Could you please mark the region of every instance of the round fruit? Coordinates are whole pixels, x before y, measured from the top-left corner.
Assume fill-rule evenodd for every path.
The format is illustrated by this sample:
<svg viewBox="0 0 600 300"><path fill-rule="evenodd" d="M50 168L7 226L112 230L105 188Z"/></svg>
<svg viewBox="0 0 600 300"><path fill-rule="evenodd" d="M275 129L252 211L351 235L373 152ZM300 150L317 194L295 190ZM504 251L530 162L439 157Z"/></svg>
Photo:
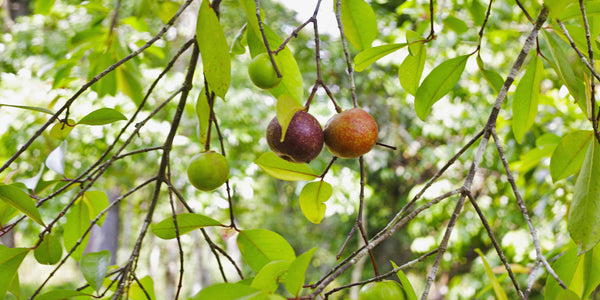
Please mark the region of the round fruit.
<svg viewBox="0 0 600 300"><path fill-rule="evenodd" d="M290 122L287 129L284 141L281 141L282 129L276 117L272 119L267 128L267 141L271 150L280 157L288 161L296 163L308 163L319 155L323 147L323 132L321 126L315 117L308 113L302 110L295 113Z"/></svg>
<svg viewBox="0 0 600 300"><path fill-rule="evenodd" d="M227 159L222 155L213 151L206 151L195 155L190 162L187 171L188 178L191 184L198 189L204 191L211 191L221 186L228 179L229 171L229 165Z"/></svg>
<svg viewBox="0 0 600 300"><path fill-rule="evenodd" d="M378 127L373 117L365 111L359 108L353 108L335 115L329 120L325 126L324 133L324 137L325 145L333 155L342 158L356 158L368 152L373 148L377 141L378 133Z"/></svg>
<svg viewBox="0 0 600 300"><path fill-rule="evenodd" d="M358 300L379 300L383 299L390 300L404 300L405 298L404 292L400 284L395 281L389 280L384 280L382 281L369 283L363 286L360 290Z"/></svg>
<svg viewBox="0 0 600 300"><path fill-rule="evenodd" d="M249 65L248 71L250 78L255 85L260 88L265 89L270 89L278 85L281 81L281 77L278 77L276 72L270 59L270 56L266 53L262 53L254 57L254 58Z"/></svg>

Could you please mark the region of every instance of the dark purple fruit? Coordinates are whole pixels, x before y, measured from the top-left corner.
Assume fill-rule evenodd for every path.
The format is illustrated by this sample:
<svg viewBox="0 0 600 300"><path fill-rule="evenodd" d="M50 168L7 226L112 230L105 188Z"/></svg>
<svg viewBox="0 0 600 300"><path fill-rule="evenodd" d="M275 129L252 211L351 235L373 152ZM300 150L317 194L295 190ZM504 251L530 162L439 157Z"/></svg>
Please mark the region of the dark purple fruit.
<svg viewBox="0 0 600 300"><path fill-rule="evenodd" d="M324 141L322 127L314 116L304 111L297 111L293 117L287 129L284 141L280 141L282 132L281 127L276 117L272 119L267 128L267 141L270 148L276 155L288 161L296 163L308 163L319 155L323 147Z"/></svg>

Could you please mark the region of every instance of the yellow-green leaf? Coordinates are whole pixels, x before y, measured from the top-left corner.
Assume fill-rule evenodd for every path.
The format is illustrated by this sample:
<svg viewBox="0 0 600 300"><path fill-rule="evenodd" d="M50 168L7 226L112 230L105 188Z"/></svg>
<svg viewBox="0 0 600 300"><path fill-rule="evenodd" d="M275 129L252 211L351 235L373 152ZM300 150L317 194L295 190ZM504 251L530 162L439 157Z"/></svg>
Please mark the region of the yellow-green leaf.
<svg viewBox="0 0 600 300"><path fill-rule="evenodd" d="M321 222L324 217L326 209L326 205L324 203L332 196L332 188L329 183L322 181L315 182L310 182L304 186L300 194L299 200L301 209L306 218L311 222L317 224Z"/></svg>
<svg viewBox="0 0 600 300"><path fill-rule="evenodd" d="M18 275L17 271L21 263L30 250L29 248L9 248L5 246L0 244L0 299L4 299L5 296L9 287L13 281Z"/></svg>
<svg viewBox="0 0 600 300"><path fill-rule="evenodd" d="M128 119L120 112L114 109L110 108L100 108L88 114L81 119L77 124L94 125L103 125L112 123L117 121L124 120Z"/></svg>
<svg viewBox="0 0 600 300"><path fill-rule="evenodd" d="M39 224L45 226L40 214L36 206L34 201L22 190L14 185L6 185L0 183L0 200L1 200L20 211Z"/></svg>
<svg viewBox="0 0 600 300"><path fill-rule="evenodd" d="M354 60L355 70L358 72L360 72L367 68L370 65L383 57L396 51L406 46L406 43L399 43L395 44L387 44L365 49L355 56Z"/></svg>
<svg viewBox="0 0 600 300"><path fill-rule="evenodd" d="M202 228L209 226L224 226L219 222L209 217L200 214L192 213L181 213L176 216L177 224L177 230L180 236L195 229ZM177 234L175 225L172 216L171 216L152 226L152 232L161 239L171 239L176 238Z"/></svg>
<svg viewBox="0 0 600 300"><path fill-rule="evenodd" d="M543 66L542 59L535 55L534 59L530 63L525 73L516 88L512 108L513 115L512 128L516 141L520 144L525 134L533 124L537 115L537 111L539 99L539 92L541 80L543 79Z"/></svg>
<svg viewBox="0 0 600 300"><path fill-rule="evenodd" d="M210 108L207 97L206 98L205 88L203 88L198 96L195 109L198 120L198 136L201 144L205 144L208 137L208 130L210 118Z"/></svg>
<svg viewBox="0 0 600 300"><path fill-rule="evenodd" d="M242 257L247 264L256 272L260 271L264 266L270 262L279 260L290 261L294 260L296 258L294 250L288 242L281 236L275 232L264 229L252 229L250 230L241 230L238 235L237 242Z"/></svg>
<svg viewBox="0 0 600 300"><path fill-rule="evenodd" d="M593 139L593 131L588 131L578 130L580 131L575 131L568 134L563 137L554 151L551 157L550 164L550 173L554 182L567 177L577 172L581 168L586 152L591 140Z"/></svg>
<svg viewBox="0 0 600 300"><path fill-rule="evenodd" d="M296 112L297 112L303 109L303 107L299 105L293 98L287 95L282 95L278 98L276 110L277 115L277 119L281 127L281 143L284 139L287 131L288 126Z"/></svg>
<svg viewBox="0 0 600 300"><path fill-rule="evenodd" d="M268 152L261 155L255 162L258 166L270 175L281 180L294 181L309 181L313 180L319 176L306 164L301 164L289 162L279 157L275 154L271 152Z"/></svg>
<svg viewBox="0 0 600 300"><path fill-rule="evenodd" d="M62 256L62 246L59 238L52 234L47 234L44 238L38 247L34 249L34 256L37 261L41 264L51 265L55 264L61 260Z"/></svg>
<svg viewBox="0 0 600 300"><path fill-rule="evenodd" d="M341 17L345 35L353 46L359 51L369 48L377 35L377 25L375 13L368 3L363 0L341 0Z"/></svg>
<svg viewBox="0 0 600 300"><path fill-rule="evenodd" d="M408 55L400 65L398 73L399 81L402 87L408 93L414 96L419 86L421 77L423 72L426 58L426 47L421 43L417 43L412 51L412 55Z"/></svg>
<svg viewBox="0 0 600 300"><path fill-rule="evenodd" d="M497 280L494 275L488 263L480 249L475 249L475 253L476 251L480 256L484 265L485 270L488 277L492 283L492 286L497 299L500 300L506 300L508 299L506 294Z"/></svg>

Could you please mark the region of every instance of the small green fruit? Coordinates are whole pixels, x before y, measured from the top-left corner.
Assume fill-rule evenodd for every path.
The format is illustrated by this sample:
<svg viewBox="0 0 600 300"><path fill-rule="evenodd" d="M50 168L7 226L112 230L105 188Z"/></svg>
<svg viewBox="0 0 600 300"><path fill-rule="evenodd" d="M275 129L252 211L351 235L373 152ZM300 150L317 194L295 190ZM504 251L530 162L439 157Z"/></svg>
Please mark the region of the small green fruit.
<svg viewBox="0 0 600 300"><path fill-rule="evenodd" d="M334 155L341 158L355 158L363 155L371 150L377 142L378 132L378 127L373 117L365 111L359 108L353 108L335 115L326 123L324 130L324 142L329 151Z"/></svg>
<svg viewBox="0 0 600 300"><path fill-rule="evenodd" d="M390 300L404 300L405 298L404 292L400 284L395 281L389 280L384 280L377 282L372 282L365 285L360 289L359 296L358 300L383 300L381 299Z"/></svg>
<svg viewBox="0 0 600 300"><path fill-rule="evenodd" d="M227 159L222 155L213 151L206 151L193 156L187 170L188 179L193 186L202 191L211 191L221 186L228 179L229 171L229 165Z"/></svg>
<svg viewBox="0 0 600 300"><path fill-rule="evenodd" d="M281 81L281 77L278 77L268 54L266 53L262 53L254 57L249 66L248 71L250 78L255 85L260 88L265 89L270 89L278 85Z"/></svg>

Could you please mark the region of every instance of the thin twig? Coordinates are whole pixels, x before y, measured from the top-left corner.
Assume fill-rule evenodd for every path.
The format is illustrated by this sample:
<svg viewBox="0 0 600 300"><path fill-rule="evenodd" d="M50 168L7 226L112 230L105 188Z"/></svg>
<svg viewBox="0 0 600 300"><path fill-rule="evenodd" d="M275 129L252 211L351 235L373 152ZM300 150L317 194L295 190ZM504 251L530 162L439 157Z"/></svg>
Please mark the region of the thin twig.
<svg viewBox="0 0 600 300"><path fill-rule="evenodd" d="M340 38L347 66L348 75L349 79L349 88L351 92L351 95L354 107L358 107L356 92L356 88L354 80L354 70L352 64L352 60L350 56L347 39L346 39L342 22L341 13L341 0L336 0L335 4L336 6L335 14L338 26L340 33Z"/></svg>

